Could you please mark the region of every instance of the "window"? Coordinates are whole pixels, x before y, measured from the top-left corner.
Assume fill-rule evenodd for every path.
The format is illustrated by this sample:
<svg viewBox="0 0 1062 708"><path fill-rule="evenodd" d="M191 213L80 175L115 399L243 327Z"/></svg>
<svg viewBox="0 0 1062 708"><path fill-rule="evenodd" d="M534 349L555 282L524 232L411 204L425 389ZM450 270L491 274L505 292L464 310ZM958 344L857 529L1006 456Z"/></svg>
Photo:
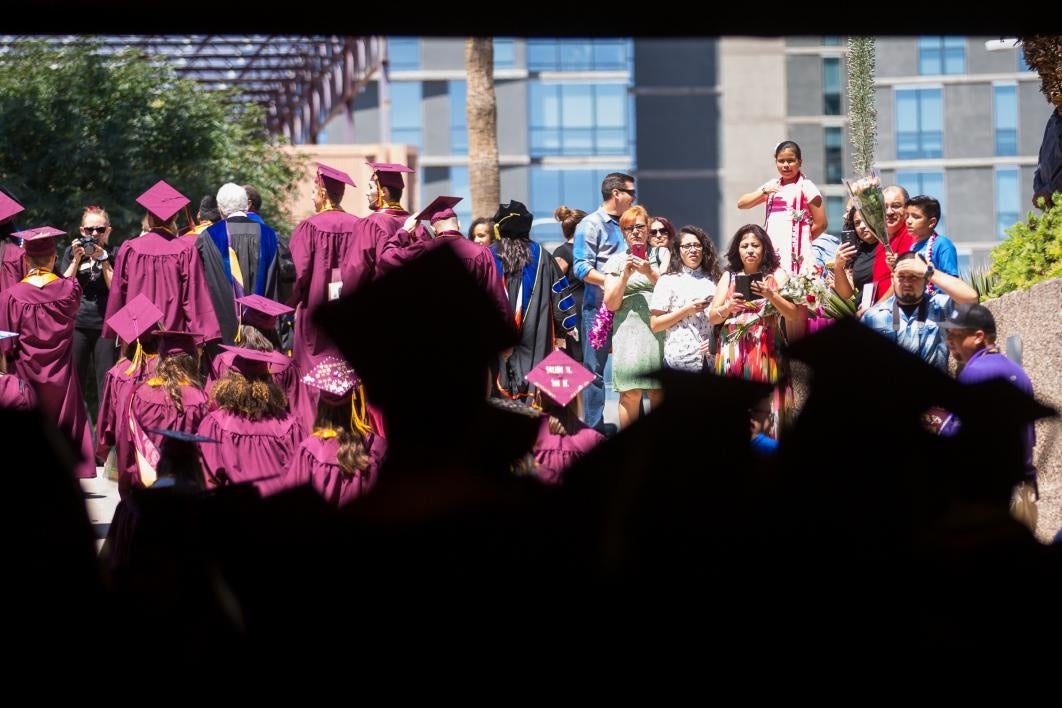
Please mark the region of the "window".
<svg viewBox="0 0 1062 708"><path fill-rule="evenodd" d="M1027 63L1025 57L1024 48L1018 48L1016 52L1017 56L1017 70L1020 72L1028 72L1032 71L1031 67Z"/></svg>
<svg viewBox="0 0 1062 708"><path fill-rule="evenodd" d="M951 37L932 36L918 38L919 62L919 71L921 75L961 74L965 73L965 37Z"/></svg>
<svg viewBox="0 0 1062 708"><path fill-rule="evenodd" d="M1016 84L1011 84L997 84L993 86L993 97L995 128L995 155L1000 156L1017 156L1017 105Z"/></svg>
<svg viewBox="0 0 1062 708"><path fill-rule="evenodd" d="M996 222L997 236L1001 241L1007 238L1006 230L1021 219L1020 208L1019 169L1009 167L996 169Z"/></svg>
<svg viewBox="0 0 1062 708"><path fill-rule="evenodd" d="M472 204L470 191L469 168L464 166L451 166L449 170L450 191L444 193L465 198L452 208L458 217L461 227L466 235L471 226L472 218Z"/></svg>
<svg viewBox="0 0 1062 708"><path fill-rule="evenodd" d="M896 177L897 183L908 191L909 196L926 195L937 199L941 207L941 215L936 230L943 234L947 211L944 186L944 171L934 170L936 171L898 171Z"/></svg>
<svg viewBox="0 0 1062 708"><path fill-rule="evenodd" d="M393 143L404 143L421 148L421 84L417 82L395 82L390 85L391 109L391 138Z"/></svg>
<svg viewBox="0 0 1062 708"><path fill-rule="evenodd" d="M828 115L841 115L842 95L840 58L824 58L823 63L823 81L824 101L823 114Z"/></svg>
<svg viewBox="0 0 1062 708"><path fill-rule="evenodd" d="M828 232L839 236L844 226L844 209L846 198L839 196L827 196L825 199L825 205L826 217L828 221Z"/></svg>
<svg viewBox="0 0 1062 708"><path fill-rule="evenodd" d="M454 155L463 155L468 153L467 115L466 108L467 86L465 81L450 81L448 89L450 104L450 153Z"/></svg>
<svg viewBox="0 0 1062 708"><path fill-rule="evenodd" d="M629 137L628 126L629 104L626 84L546 84L533 81L529 83L531 113L530 120L530 154L534 157L553 155L623 155L629 152Z"/></svg>
<svg viewBox="0 0 1062 708"><path fill-rule="evenodd" d="M600 203L600 191L601 183L606 175L616 171L630 173L630 168L590 170L581 169L571 170L546 169L539 165L532 165L530 169L530 201L528 206L535 219L532 234L533 238L551 248L563 242L563 234L553 215L558 206L565 205L573 209L581 209L589 213L597 209Z"/></svg>
<svg viewBox="0 0 1062 708"><path fill-rule="evenodd" d="M843 176L843 129L839 127L826 127L825 132L825 175L827 184L840 184Z"/></svg>
<svg viewBox="0 0 1062 708"><path fill-rule="evenodd" d="M391 71L415 70L420 69L420 51L419 40L415 38L399 38L393 37L388 39L388 57Z"/></svg>
<svg viewBox="0 0 1062 708"><path fill-rule="evenodd" d="M493 42L494 56L494 70L503 69L512 69L516 67L515 46L515 41L511 38L494 38Z"/></svg>
<svg viewBox="0 0 1062 708"><path fill-rule="evenodd" d="M897 130L896 141L897 159L941 158L942 154L943 136L942 138L943 113L941 88L921 88L917 89L897 89L895 94L897 115L896 120Z"/></svg>
<svg viewBox="0 0 1062 708"><path fill-rule="evenodd" d="M630 39L530 39L527 43L527 58L529 71L629 71L632 52Z"/></svg>
<svg viewBox="0 0 1062 708"><path fill-rule="evenodd" d="M823 46L842 46L842 37L838 36L824 36L822 39Z"/></svg>

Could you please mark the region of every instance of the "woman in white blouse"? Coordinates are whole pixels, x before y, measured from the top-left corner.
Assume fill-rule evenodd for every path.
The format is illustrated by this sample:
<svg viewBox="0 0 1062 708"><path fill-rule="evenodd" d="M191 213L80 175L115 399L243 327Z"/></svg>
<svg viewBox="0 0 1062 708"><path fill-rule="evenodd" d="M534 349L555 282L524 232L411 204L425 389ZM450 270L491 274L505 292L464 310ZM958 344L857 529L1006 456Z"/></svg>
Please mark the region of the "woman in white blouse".
<svg viewBox="0 0 1062 708"><path fill-rule="evenodd" d="M653 332L665 331L664 364L669 368L697 372L702 370L710 349L711 331L707 310L715 292L715 286L721 274L717 251L707 233L698 227L689 225L683 227L671 244L671 259L666 273L660 277L655 287L650 304L651 317L650 326Z"/></svg>

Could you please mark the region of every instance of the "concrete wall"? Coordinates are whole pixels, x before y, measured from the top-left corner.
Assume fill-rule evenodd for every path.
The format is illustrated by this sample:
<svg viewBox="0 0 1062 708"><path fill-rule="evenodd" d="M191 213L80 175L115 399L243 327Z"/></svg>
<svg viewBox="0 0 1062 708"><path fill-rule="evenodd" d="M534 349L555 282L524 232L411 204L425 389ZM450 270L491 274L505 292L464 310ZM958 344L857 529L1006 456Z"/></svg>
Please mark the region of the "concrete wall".
<svg viewBox="0 0 1062 708"><path fill-rule="evenodd" d="M1011 293L983 304L993 312L997 323L998 335L997 340L1005 352L1008 336L1020 335L1022 347L1022 366L1030 377L1037 400L1062 411L1062 278L1038 284L1029 290ZM1038 422L1036 426L1037 444L1034 453L1034 461L1038 469L1041 495L1038 536L1047 541L1062 527L1062 420L1055 418Z"/></svg>

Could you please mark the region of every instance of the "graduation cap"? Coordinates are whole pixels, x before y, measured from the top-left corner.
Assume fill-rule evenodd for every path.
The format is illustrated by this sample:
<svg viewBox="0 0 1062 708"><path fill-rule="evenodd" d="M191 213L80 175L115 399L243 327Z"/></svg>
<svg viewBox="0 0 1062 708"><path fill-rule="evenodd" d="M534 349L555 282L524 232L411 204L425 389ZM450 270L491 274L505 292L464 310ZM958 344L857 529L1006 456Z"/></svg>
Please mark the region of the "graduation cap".
<svg viewBox="0 0 1062 708"><path fill-rule="evenodd" d="M164 222L170 221L175 214L190 203L189 199L164 181L160 180L135 200L155 217Z"/></svg>
<svg viewBox="0 0 1062 708"><path fill-rule="evenodd" d="M453 218L457 216L451 208L463 200L463 198L450 196L439 196L433 201L417 215L417 220L428 220L430 224L442 219Z"/></svg>
<svg viewBox="0 0 1062 708"><path fill-rule="evenodd" d="M7 220L24 211L24 207L6 193L0 190L0 222Z"/></svg>
<svg viewBox="0 0 1062 708"><path fill-rule="evenodd" d="M273 366L287 366L291 360L281 352L259 350L229 345L221 345L221 348L234 354L231 368L246 377L254 376L271 373Z"/></svg>
<svg viewBox="0 0 1062 708"><path fill-rule="evenodd" d="M355 183L348 173L329 166L317 161L318 176L327 179L337 182L347 184L353 187L357 187Z"/></svg>
<svg viewBox="0 0 1062 708"><path fill-rule="evenodd" d="M55 251L55 238L63 235L67 232L49 226L45 226L17 232L11 235L23 239L23 246L27 254L34 256L40 256L47 255Z"/></svg>
<svg viewBox="0 0 1062 708"><path fill-rule="evenodd" d="M396 189L404 189L405 185L403 180L402 173L411 173L415 171L410 168L401 164L389 163L379 163L369 162L367 163L374 172L374 175L380 185Z"/></svg>
<svg viewBox="0 0 1062 708"><path fill-rule="evenodd" d="M593 381L595 375L559 348L547 356L526 375L527 380L537 386L539 390L562 406L566 406L585 388Z"/></svg>
<svg viewBox="0 0 1062 708"><path fill-rule="evenodd" d="M347 362L337 357L325 356L301 379L304 384L320 390L325 398L334 402L339 402L348 397L359 382L356 372Z"/></svg>
<svg viewBox="0 0 1062 708"><path fill-rule="evenodd" d="M512 199L508 204L499 204L499 209L492 219L495 225L495 232L498 237L506 236L515 237L528 237L533 223L533 217L524 204Z"/></svg>
<svg viewBox="0 0 1062 708"><path fill-rule="evenodd" d="M196 357L198 345L203 337L201 333L182 331L154 330L152 334L159 336L159 354L166 356L172 356L186 353Z"/></svg>
<svg viewBox="0 0 1062 708"><path fill-rule="evenodd" d="M253 294L236 299L236 303L243 306L241 322L263 330L275 329L277 316L295 312L293 308L257 294Z"/></svg>
<svg viewBox="0 0 1062 708"><path fill-rule="evenodd" d="M122 341L128 344L137 340L146 332L154 327L163 317L163 312L143 294L139 294L107 319L108 326L114 329Z"/></svg>

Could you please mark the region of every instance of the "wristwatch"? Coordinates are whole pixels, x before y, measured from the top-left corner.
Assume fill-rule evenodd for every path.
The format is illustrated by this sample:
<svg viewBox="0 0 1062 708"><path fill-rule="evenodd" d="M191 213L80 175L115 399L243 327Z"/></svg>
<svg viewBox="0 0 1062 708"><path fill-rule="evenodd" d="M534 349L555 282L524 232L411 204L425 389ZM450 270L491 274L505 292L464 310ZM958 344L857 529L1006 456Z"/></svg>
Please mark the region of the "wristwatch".
<svg viewBox="0 0 1062 708"><path fill-rule="evenodd" d="M931 264L927 264L925 276L926 280L930 280L935 272L935 268Z"/></svg>

